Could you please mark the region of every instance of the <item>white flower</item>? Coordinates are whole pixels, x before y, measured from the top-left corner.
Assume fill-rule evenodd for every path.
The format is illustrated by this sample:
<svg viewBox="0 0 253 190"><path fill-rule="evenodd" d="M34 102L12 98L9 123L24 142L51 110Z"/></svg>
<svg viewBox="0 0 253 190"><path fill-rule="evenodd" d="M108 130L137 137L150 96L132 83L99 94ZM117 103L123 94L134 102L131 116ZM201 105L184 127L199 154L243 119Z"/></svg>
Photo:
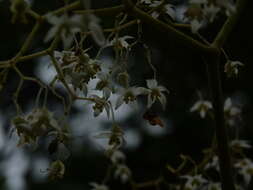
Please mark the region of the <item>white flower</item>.
<svg viewBox="0 0 253 190"><path fill-rule="evenodd" d="M108 98L102 97L100 97L96 95L91 95L91 98L93 98L95 103L95 105L93 107L94 113L94 117L96 117L100 115L100 113L102 113L105 108L107 115L108 119L110 116L110 105L107 99Z"/></svg>
<svg viewBox="0 0 253 190"><path fill-rule="evenodd" d="M64 48L69 48L73 41L73 37L75 33L80 32L83 25L81 21L81 17L77 15L75 15L71 17L67 17L66 15L62 15L61 17L57 17L53 15L49 14L46 17L46 18L49 23L53 25L46 35L44 39L44 42L47 42L53 39L56 35L60 35L64 45Z"/></svg>
<svg viewBox="0 0 253 190"><path fill-rule="evenodd" d="M197 19L196 18L190 21L191 29L192 33L194 33L194 34L198 32L198 31L203 25L203 23Z"/></svg>
<svg viewBox="0 0 253 190"><path fill-rule="evenodd" d="M71 51L64 51L60 52L56 51L54 52L54 56L57 61L59 64L63 73L66 83L70 85L71 89L72 87L74 91L82 92L85 96L87 96L88 90L87 85L90 80L95 78L97 73L102 70L101 69L99 64L97 60L91 59L87 53L84 53L88 50L84 50L84 51L78 53ZM59 79L61 78L60 76Z"/></svg>
<svg viewBox="0 0 253 190"><path fill-rule="evenodd" d="M231 98L227 98L225 101L224 106L224 111L227 115L231 116L235 116L241 113L241 109L240 109L232 104Z"/></svg>
<svg viewBox="0 0 253 190"><path fill-rule="evenodd" d="M116 104L115 109L117 109L124 103L128 104L134 107L135 109L137 105L136 104L137 96L141 95L142 94L147 94L147 89L146 89L142 87L127 87L129 88L125 88L118 90L120 91L120 95L116 101Z"/></svg>
<svg viewBox="0 0 253 190"><path fill-rule="evenodd" d="M176 13L173 5L169 4L167 4L163 7L165 8L165 13L169 15L173 20L176 18Z"/></svg>
<svg viewBox="0 0 253 190"><path fill-rule="evenodd" d="M208 5L204 6L203 13L205 17L206 17L209 22L213 22L217 14L220 10L220 7L215 6L212 4L210 5Z"/></svg>
<svg viewBox="0 0 253 190"><path fill-rule="evenodd" d="M216 0L216 3L220 6L226 9L226 15L229 16L234 13L235 13L236 9L236 7L234 3L230 0Z"/></svg>
<svg viewBox="0 0 253 190"><path fill-rule="evenodd" d="M114 151L110 157L110 158L112 162L112 163L117 164L124 161L125 160L125 156L124 153L118 150Z"/></svg>
<svg viewBox="0 0 253 190"><path fill-rule="evenodd" d="M187 180L184 187L186 188L184 189L194 190L198 189L204 184L208 182L207 180L202 177L202 175L194 175L196 176L184 175L186 176L182 176L182 178L186 178Z"/></svg>
<svg viewBox="0 0 253 190"><path fill-rule="evenodd" d="M109 42L108 46L113 46L120 49L127 49L129 48L129 44L126 40L135 38L131 36L122 36L124 37L115 38L111 41Z"/></svg>
<svg viewBox="0 0 253 190"><path fill-rule="evenodd" d="M191 107L190 112L195 112L195 111L199 112L199 113L201 117L201 118L205 118L206 114L209 110L213 108L212 105L213 104L209 101L204 100L200 100L198 101Z"/></svg>
<svg viewBox="0 0 253 190"><path fill-rule="evenodd" d="M148 106L146 107L150 108L153 104L154 102L155 104L155 101L159 100L162 105L162 106L165 110L166 106L166 101L167 103L166 97L163 92L165 92L169 93L169 91L163 86L158 86L158 84L156 80L155 79L151 79L146 81L147 82L148 92Z"/></svg>
<svg viewBox="0 0 253 190"><path fill-rule="evenodd" d="M114 175L115 178L120 178L120 179L122 183L126 183L131 175L131 171L130 170L126 165L122 164L118 164L116 167L116 169Z"/></svg>
<svg viewBox="0 0 253 190"><path fill-rule="evenodd" d="M103 92L103 96L107 99L109 98L113 90L114 89L112 79L111 81L111 76L108 74L103 72L99 72L98 74L97 72L97 78L99 78L99 80L96 85L95 89L97 90L101 90Z"/></svg>
<svg viewBox="0 0 253 190"><path fill-rule="evenodd" d="M145 3L149 5L147 6L154 8L159 6L160 4L161 6L161 1L153 1L149 3ZM155 11L151 13L151 16L154 18L158 18L160 14L159 12Z"/></svg>
<svg viewBox="0 0 253 190"><path fill-rule="evenodd" d="M235 125L235 119L236 119L240 116L241 112L241 109L238 107L232 104L231 98L227 98L225 101L224 106L224 111L226 122L231 126Z"/></svg>
<svg viewBox="0 0 253 190"><path fill-rule="evenodd" d="M241 160L234 165L235 167L239 169L239 171L238 171L244 178L246 184L248 185L251 179L251 177L253 174L253 162L250 160L246 158L245 158Z"/></svg>
<svg viewBox="0 0 253 190"><path fill-rule="evenodd" d="M156 11L152 12L151 15L154 18L158 18L161 13L164 12L169 15L172 19L175 19L176 15L174 7L172 4L165 4L164 6L163 4L162 10L158 12ZM149 3L149 7L150 7L154 8L159 6L160 4L161 6L161 1L153 1L150 5Z"/></svg>
<svg viewBox="0 0 253 190"><path fill-rule="evenodd" d="M45 108L36 108L31 111L31 112L24 116L18 116L13 119L12 122L14 125L18 135L20 137L19 144L17 145L22 145L28 143L36 143L38 137L46 135L50 130L57 130L55 131L61 130L57 121L54 117L52 112L49 111Z"/></svg>
<svg viewBox="0 0 253 190"><path fill-rule="evenodd" d="M109 190L109 189L106 185L102 184L94 183L96 182L91 182L90 185L92 186L92 190Z"/></svg>
<svg viewBox="0 0 253 190"><path fill-rule="evenodd" d="M243 148L248 149L252 147L249 143L249 142L245 140L241 140L235 139L237 140L234 140L230 142L230 146L236 148Z"/></svg>
<svg viewBox="0 0 253 190"><path fill-rule="evenodd" d="M111 131L100 132L99 134L94 137L97 138L105 138L109 140L108 145L109 145L109 149L108 149L107 153L109 156L110 157L113 153L115 151L122 145L124 141L123 132L123 131L120 126L115 123L112 126L112 127Z"/></svg>
<svg viewBox="0 0 253 190"><path fill-rule="evenodd" d="M239 71L239 69L238 68L242 66L244 66L244 64L238 61L234 61L228 60L225 65L224 70L224 71L227 75L229 77L237 76Z"/></svg>
<svg viewBox="0 0 253 190"><path fill-rule="evenodd" d="M206 164L205 169L208 169L213 168L217 170L218 172L219 170L218 156L213 156L212 160Z"/></svg>

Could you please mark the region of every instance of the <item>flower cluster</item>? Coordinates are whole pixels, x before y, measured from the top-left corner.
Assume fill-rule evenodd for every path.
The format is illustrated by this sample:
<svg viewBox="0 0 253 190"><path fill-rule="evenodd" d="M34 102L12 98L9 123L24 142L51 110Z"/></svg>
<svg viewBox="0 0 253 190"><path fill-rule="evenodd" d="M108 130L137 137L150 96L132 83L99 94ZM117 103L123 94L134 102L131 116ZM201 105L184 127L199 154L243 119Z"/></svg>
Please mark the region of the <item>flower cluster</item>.
<svg viewBox="0 0 253 190"><path fill-rule="evenodd" d="M156 9L160 9L156 11L153 11L151 14L151 15L153 18L157 18L161 15L159 14L164 14L164 13L168 15L169 17L170 15L170 18L174 20L176 16L176 14L174 6L171 4L166 4L161 2L163 1L151 0L141 0L140 2L145 5L146 5L151 8Z"/></svg>
<svg viewBox="0 0 253 190"><path fill-rule="evenodd" d="M43 136L47 134L51 131L59 131L60 129L57 120L54 118L53 113L44 108L36 108L26 115L22 116L18 116L13 119L12 122L16 130L19 137L20 137L19 144L20 145L34 143L36 143L39 137Z"/></svg>
<svg viewBox="0 0 253 190"><path fill-rule="evenodd" d="M85 96L87 96L88 90L87 85L90 80L95 78L97 73L101 70L100 66L97 61L90 58L88 54L83 51L65 51L61 52L55 51L55 55L54 55L62 71L64 78L64 79L68 84L72 86L75 91L78 90L82 92ZM61 76L58 76L59 79L61 79ZM59 72L58 75L60 75Z"/></svg>
<svg viewBox="0 0 253 190"><path fill-rule="evenodd" d="M230 126L234 126L235 125L237 120L240 119L241 109L239 106L233 105L231 98L227 98L224 103L224 115L226 123ZM211 102L209 101L200 99L190 108L190 112L197 112L199 113L201 118L205 118L207 113L212 114L212 109L213 107Z"/></svg>
<svg viewBox="0 0 253 190"><path fill-rule="evenodd" d="M197 33L199 29L208 23L212 23L220 12L222 12L229 16L235 12L235 6L233 2L229 0L190 0L189 2L189 6L186 11L185 14L185 21L186 21L190 22L192 31L193 33Z"/></svg>

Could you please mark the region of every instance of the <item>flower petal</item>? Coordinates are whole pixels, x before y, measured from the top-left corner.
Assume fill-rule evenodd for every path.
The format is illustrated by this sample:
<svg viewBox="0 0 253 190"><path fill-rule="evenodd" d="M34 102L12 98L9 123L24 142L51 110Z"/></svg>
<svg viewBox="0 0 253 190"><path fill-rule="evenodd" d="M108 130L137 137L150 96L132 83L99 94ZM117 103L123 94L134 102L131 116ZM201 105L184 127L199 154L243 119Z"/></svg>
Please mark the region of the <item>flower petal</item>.
<svg viewBox="0 0 253 190"><path fill-rule="evenodd" d="M151 80L146 80L147 84L147 87L151 89L157 87L157 81L154 79L149 79Z"/></svg>
<svg viewBox="0 0 253 190"><path fill-rule="evenodd" d="M123 96L119 96L116 102L115 110L119 108L123 103L124 101L124 97Z"/></svg>

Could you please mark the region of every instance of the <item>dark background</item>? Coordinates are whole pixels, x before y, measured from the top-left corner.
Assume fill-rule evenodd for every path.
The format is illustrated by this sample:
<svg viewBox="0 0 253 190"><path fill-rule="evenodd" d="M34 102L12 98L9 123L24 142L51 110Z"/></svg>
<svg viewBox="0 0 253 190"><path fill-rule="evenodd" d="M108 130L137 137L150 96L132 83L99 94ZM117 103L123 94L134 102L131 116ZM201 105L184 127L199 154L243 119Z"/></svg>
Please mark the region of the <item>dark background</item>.
<svg viewBox="0 0 253 190"><path fill-rule="evenodd" d="M132 171L134 179L138 182L157 178L161 174L171 180L165 167L168 163L173 166L177 166L180 162L179 155L182 154L190 155L194 160L199 161L203 157L202 150L210 145L213 132L212 121L209 119L201 120L197 114L190 113L189 109L198 98L197 94L197 90L201 91L206 99L210 99L208 92L208 85L205 65L198 54L194 53L190 50L176 44L165 36L160 35L150 25L143 25L143 41L151 47L152 51L152 60L157 70L159 82L170 90L170 94L167 98L168 102L165 112L155 106L156 111L171 124L171 130L160 136L155 136L145 132L146 131L138 127L142 121L142 113L136 114L130 114L126 120L122 121L122 125L126 125L138 130L142 137L141 145L134 149L123 149L127 156L127 164ZM235 28L224 47L224 48L232 60L238 60L245 64L242 68L237 79L227 79L223 71L224 62L221 65L222 81L222 85L224 92L224 98L230 96L241 102L243 106L242 121L239 123L240 133L243 139L252 140L253 131L252 128L252 122L253 115L252 104L253 90L252 86L253 66L252 46L253 40L253 30L251 24L253 2L249 1L247 8L240 21ZM95 152L88 143L84 143L78 154L72 154L66 163L66 176L60 181L38 183L32 179L29 169L26 176L27 184L27 189L52 189L56 188L63 189L85 189L89 188L88 183L92 181L100 181L104 175L109 162L103 155ZM31 31L32 22L27 25L19 24L14 25L10 23L11 17L8 0L0 3L0 60L5 60L10 58L18 51L27 35ZM133 48L131 55L131 62L129 70L133 81L139 84L144 84L146 79L152 77L152 71L145 61L143 54L143 46L140 44ZM11 71L4 90L1 91L0 98L0 108L6 120L4 127L6 133L10 130L9 120L15 113L11 97L17 86L18 77ZM39 13L43 13L57 8L63 5L62 1L58 0L53 1L49 0L40 1L34 0L32 8ZM38 88L35 84L26 83L23 89L19 100L22 106L26 107L31 99L26 97L36 96ZM215 23L200 31L210 42L224 22L225 18L218 18ZM44 25L40 32L32 43L29 53L45 48L49 45L43 43L43 38L49 27ZM27 75L34 75L36 64L34 60L18 64L19 68ZM114 1L98 1L92 1L92 7L109 7ZM110 182L113 188L127 189L129 185L120 185L119 182L113 180ZM132 36L136 35L136 25L122 33ZM50 105L59 103L56 99L50 96ZM73 110L72 118L79 110ZM8 159L8 157L1 156L2 159ZM88 39L92 46L92 40ZM248 152L250 158L252 152ZM148 127L157 127L155 126L145 126ZM27 150L28 155L31 151Z"/></svg>

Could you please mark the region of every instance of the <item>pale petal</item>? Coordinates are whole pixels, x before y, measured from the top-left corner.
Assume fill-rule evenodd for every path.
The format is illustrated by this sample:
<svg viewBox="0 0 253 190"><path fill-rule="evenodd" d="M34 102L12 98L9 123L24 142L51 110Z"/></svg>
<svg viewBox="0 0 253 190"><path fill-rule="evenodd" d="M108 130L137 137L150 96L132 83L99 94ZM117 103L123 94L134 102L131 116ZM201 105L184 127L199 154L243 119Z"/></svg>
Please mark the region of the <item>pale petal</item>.
<svg viewBox="0 0 253 190"><path fill-rule="evenodd" d="M108 104L107 103L104 107L106 111L108 119L110 118L110 108Z"/></svg>
<svg viewBox="0 0 253 190"><path fill-rule="evenodd" d="M167 4L166 6L165 4L166 13L174 20L176 18L176 14L174 8L173 10L173 5L169 4Z"/></svg>
<svg viewBox="0 0 253 190"><path fill-rule="evenodd" d="M104 46L106 41L104 36L103 31L101 27L98 23L92 22L90 22L88 28L89 26L89 28L91 32L91 34L94 40L98 45L102 47L103 46Z"/></svg>
<svg viewBox="0 0 253 190"><path fill-rule="evenodd" d="M190 112L193 112L198 110L202 103L202 101L198 101L190 108Z"/></svg>
<svg viewBox="0 0 253 190"><path fill-rule="evenodd" d="M202 110L201 108L200 113L201 118L205 118L206 112L203 108Z"/></svg>
<svg viewBox="0 0 253 190"><path fill-rule="evenodd" d="M156 19L159 17L159 13L155 11L152 13L151 12L151 16Z"/></svg>
<svg viewBox="0 0 253 190"><path fill-rule="evenodd" d="M159 86L157 87L160 92L163 92L164 91L168 93L169 95L169 91L166 87L162 86Z"/></svg>
<svg viewBox="0 0 253 190"><path fill-rule="evenodd" d="M133 89L133 91L136 96L141 95L145 95L149 93L150 91L150 90L143 87L137 87Z"/></svg>
<svg viewBox="0 0 253 190"><path fill-rule="evenodd" d="M160 96L161 97L158 97L159 100L162 105L162 106L165 111L167 101L165 95L161 93Z"/></svg>
<svg viewBox="0 0 253 190"><path fill-rule="evenodd" d="M152 100L151 95L150 93L148 96L148 103L147 108L150 108L155 101L155 99Z"/></svg>
<svg viewBox="0 0 253 190"><path fill-rule="evenodd" d="M224 111L227 111L232 107L232 103L231 98L227 98L224 104Z"/></svg>
<svg viewBox="0 0 253 190"><path fill-rule="evenodd" d="M73 36L74 38L73 34L68 34L64 35L64 31L62 31L62 38L64 49L67 49L71 46L74 39Z"/></svg>
<svg viewBox="0 0 253 190"><path fill-rule="evenodd" d="M147 84L147 87L151 89L157 87L157 81L154 79L149 79L151 80L146 80Z"/></svg>
<svg viewBox="0 0 253 190"><path fill-rule="evenodd" d="M54 38L55 35L58 31L58 27L57 26L53 26L48 32L45 37L44 40L45 43L50 41L50 40Z"/></svg>
<svg viewBox="0 0 253 190"><path fill-rule="evenodd" d="M198 30L202 27L202 23L201 23L196 19L195 19L190 22L191 26L192 33L194 33L194 34L198 32Z"/></svg>
<svg viewBox="0 0 253 190"><path fill-rule="evenodd" d="M111 89L108 88L108 87L104 87L106 88L103 88L103 95L106 100L109 99L109 98L111 94Z"/></svg>
<svg viewBox="0 0 253 190"><path fill-rule="evenodd" d="M208 109L212 109L212 103L209 101L204 101L203 103L206 108Z"/></svg>
<svg viewBox="0 0 253 190"><path fill-rule="evenodd" d="M123 103L124 101L124 97L123 96L119 96L116 102L115 110L119 108Z"/></svg>

